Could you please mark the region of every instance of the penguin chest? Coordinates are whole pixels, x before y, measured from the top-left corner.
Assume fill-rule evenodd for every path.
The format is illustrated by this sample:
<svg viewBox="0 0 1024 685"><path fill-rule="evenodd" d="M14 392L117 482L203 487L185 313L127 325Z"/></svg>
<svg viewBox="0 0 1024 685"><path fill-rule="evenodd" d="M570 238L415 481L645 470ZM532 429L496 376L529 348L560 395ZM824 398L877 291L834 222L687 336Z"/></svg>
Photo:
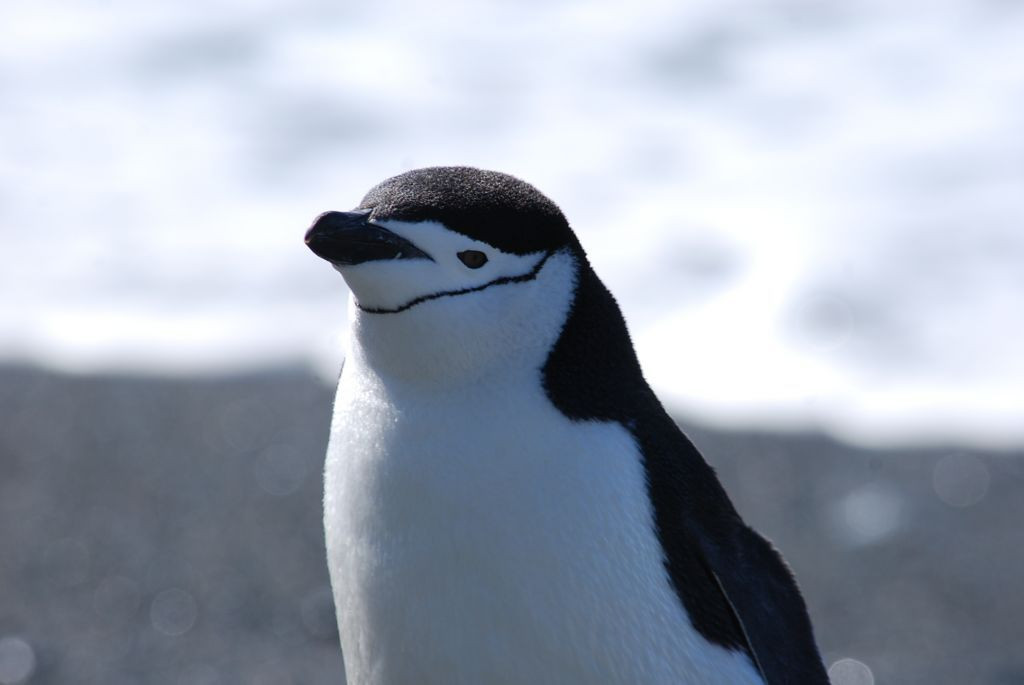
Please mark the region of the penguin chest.
<svg viewBox="0 0 1024 685"><path fill-rule="evenodd" d="M647 494L641 457L630 434L618 424L569 421L550 404L537 383L511 381L457 391L429 393L387 386L365 374L350 373L339 384L326 467L325 512L328 558L349 685L419 683L600 683L759 682L745 656L707 643L692 627L667 579Z"/></svg>

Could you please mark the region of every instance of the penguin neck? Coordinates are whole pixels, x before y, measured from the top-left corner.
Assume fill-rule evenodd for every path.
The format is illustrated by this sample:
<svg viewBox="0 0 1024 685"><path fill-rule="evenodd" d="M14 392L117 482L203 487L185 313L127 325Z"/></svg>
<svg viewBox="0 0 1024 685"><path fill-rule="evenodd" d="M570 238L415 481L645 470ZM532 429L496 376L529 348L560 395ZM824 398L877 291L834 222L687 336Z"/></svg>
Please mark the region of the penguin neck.
<svg viewBox="0 0 1024 685"><path fill-rule="evenodd" d="M363 311L350 302L351 322L346 363L353 363L389 384L420 386L433 390L483 383L519 374L538 375L559 336L571 309L580 265L572 251L567 250L554 253L531 281L500 285L477 292L427 301L399 313L382 314Z"/></svg>

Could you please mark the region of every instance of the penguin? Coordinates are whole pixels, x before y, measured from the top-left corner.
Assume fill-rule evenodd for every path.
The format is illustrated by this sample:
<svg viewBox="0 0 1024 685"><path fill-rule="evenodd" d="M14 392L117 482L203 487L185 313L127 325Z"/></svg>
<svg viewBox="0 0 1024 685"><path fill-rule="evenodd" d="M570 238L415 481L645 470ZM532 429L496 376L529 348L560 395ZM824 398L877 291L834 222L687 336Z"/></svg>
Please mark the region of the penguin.
<svg viewBox="0 0 1024 685"><path fill-rule="evenodd" d="M405 172L373 187L353 211L327 211L305 233L306 246L339 270L350 290L350 328L333 410L325 467L324 520L327 558L348 685L828 684L806 607L792 573L774 547L742 521L712 469L670 417L643 377L620 307L595 273L562 211L535 187L508 174L465 167L434 167Z"/></svg>

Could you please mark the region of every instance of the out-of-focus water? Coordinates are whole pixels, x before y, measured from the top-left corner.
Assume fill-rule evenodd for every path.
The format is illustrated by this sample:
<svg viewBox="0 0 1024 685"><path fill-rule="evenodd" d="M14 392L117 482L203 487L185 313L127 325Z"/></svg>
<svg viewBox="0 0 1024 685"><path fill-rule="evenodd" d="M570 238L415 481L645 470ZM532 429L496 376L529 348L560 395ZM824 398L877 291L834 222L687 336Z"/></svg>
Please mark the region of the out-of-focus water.
<svg viewBox="0 0 1024 685"><path fill-rule="evenodd" d="M802 0L588 3L343 3L280 0L135 3L125 1L5 0L0 12L0 358L75 370L201 371L303 361L334 372L345 318L344 282L302 245L303 230L320 210L350 208L376 181L415 166L461 163L508 171L533 182L562 206L628 317L647 374L671 406L720 425L817 427L860 442L951 440L993 446L1024 443L1024 130L1024 3L1007 0L822 3Z"/></svg>

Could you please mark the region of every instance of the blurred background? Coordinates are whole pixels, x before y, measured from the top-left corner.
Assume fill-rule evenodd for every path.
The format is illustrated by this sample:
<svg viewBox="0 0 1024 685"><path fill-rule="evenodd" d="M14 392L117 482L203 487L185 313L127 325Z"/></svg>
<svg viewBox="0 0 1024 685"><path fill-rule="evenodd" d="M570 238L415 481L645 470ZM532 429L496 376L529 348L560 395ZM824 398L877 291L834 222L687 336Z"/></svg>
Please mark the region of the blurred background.
<svg viewBox="0 0 1024 685"><path fill-rule="evenodd" d="M826 663L835 683L1024 683L1024 291L1024 2L1017 0L716 0L608 2L412 2L7 0L0 4L0 517L0 683L336 683L341 671L320 531L320 470L347 312L344 282L302 245L302 232L321 210L352 208L376 181L420 165L469 164L518 174L559 203L625 312L648 378L724 479L743 515L781 548L804 587Z"/></svg>

